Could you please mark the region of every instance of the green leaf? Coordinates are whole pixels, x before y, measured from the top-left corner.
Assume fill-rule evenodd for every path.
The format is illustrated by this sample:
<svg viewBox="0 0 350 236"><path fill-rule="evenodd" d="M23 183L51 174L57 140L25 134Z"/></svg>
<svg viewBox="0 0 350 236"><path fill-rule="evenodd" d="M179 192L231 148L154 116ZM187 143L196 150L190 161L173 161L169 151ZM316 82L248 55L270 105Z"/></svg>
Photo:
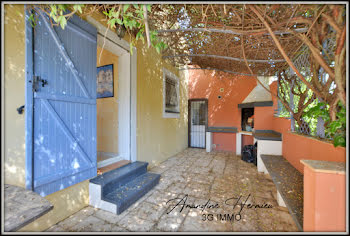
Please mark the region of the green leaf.
<svg viewBox="0 0 350 236"><path fill-rule="evenodd" d="M129 4L125 4L123 7L123 12L125 13L129 7Z"/></svg>
<svg viewBox="0 0 350 236"><path fill-rule="evenodd" d="M133 43L131 41L130 46L130 54L133 55Z"/></svg>
<svg viewBox="0 0 350 236"><path fill-rule="evenodd" d="M114 28L115 24L117 19L113 18L109 20L108 20L107 24L110 25L111 28Z"/></svg>
<svg viewBox="0 0 350 236"><path fill-rule="evenodd" d="M61 11L61 13L65 12L67 8L67 4L58 4L58 7Z"/></svg>
<svg viewBox="0 0 350 236"><path fill-rule="evenodd" d="M57 6L55 5L50 5L51 9L51 12L50 15L51 13L55 15L57 14Z"/></svg>
<svg viewBox="0 0 350 236"><path fill-rule="evenodd" d="M62 16L61 20L60 21L60 25L63 30L67 24L67 22L66 18Z"/></svg>
<svg viewBox="0 0 350 236"><path fill-rule="evenodd" d="M118 11L116 12L112 12L112 16L115 18L119 18L119 16L120 12Z"/></svg>
<svg viewBox="0 0 350 236"><path fill-rule="evenodd" d="M75 4L73 7L74 11L79 11L77 12L82 13L82 7L85 5L81 4Z"/></svg>
<svg viewBox="0 0 350 236"><path fill-rule="evenodd" d="M139 9L139 6L137 4L133 4L133 5L135 9Z"/></svg>
<svg viewBox="0 0 350 236"><path fill-rule="evenodd" d="M160 54L161 50L160 45L158 43L155 47L158 54Z"/></svg>
<svg viewBox="0 0 350 236"><path fill-rule="evenodd" d="M141 39L143 42L144 35L143 37L143 32L141 29L136 35L136 40Z"/></svg>
<svg viewBox="0 0 350 236"><path fill-rule="evenodd" d="M334 147L340 146L342 147L346 147L346 141L345 137L341 135L336 135L338 136L335 136L333 141Z"/></svg>
<svg viewBox="0 0 350 236"><path fill-rule="evenodd" d="M339 129L341 129L342 125L340 121L338 120L333 121L330 125L330 132L334 133Z"/></svg>
<svg viewBox="0 0 350 236"><path fill-rule="evenodd" d="M119 25L123 25L123 23L121 19L117 18L116 21Z"/></svg>
<svg viewBox="0 0 350 236"><path fill-rule="evenodd" d="M151 4L147 4L146 6L148 11L151 12Z"/></svg>

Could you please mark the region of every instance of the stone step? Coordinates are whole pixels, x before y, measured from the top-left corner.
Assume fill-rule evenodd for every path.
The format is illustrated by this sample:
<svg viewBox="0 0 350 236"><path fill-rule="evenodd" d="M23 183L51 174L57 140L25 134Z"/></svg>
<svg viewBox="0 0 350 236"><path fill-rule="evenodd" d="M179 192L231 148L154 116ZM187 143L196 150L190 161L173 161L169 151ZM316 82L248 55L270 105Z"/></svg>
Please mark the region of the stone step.
<svg viewBox="0 0 350 236"><path fill-rule="evenodd" d="M106 195L111 192L114 191L124 185L128 183L129 181L134 179L141 175L145 174L147 171L148 162L143 162L135 161L137 162L130 163L121 167L104 173L92 179L90 179L90 183L101 186L102 195Z"/></svg>
<svg viewBox="0 0 350 236"><path fill-rule="evenodd" d="M145 173L132 180L126 184L122 186L107 194L102 194L102 200L116 205L116 214L120 214L124 211L130 206L143 196L155 186L159 183L160 175L152 173Z"/></svg>

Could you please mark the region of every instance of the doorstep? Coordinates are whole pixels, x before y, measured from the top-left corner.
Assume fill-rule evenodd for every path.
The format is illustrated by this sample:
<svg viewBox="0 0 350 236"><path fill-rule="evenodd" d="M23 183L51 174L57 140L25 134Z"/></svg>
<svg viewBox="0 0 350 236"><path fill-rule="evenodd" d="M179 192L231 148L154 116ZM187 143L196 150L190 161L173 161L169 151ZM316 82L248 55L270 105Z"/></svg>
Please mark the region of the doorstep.
<svg viewBox="0 0 350 236"><path fill-rule="evenodd" d="M99 168L97 170L98 175L100 175L104 173L112 170L115 169L119 168L125 165L130 163L130 161L126 160L122 160L120 161L119 161L115 163Z"/></svg>

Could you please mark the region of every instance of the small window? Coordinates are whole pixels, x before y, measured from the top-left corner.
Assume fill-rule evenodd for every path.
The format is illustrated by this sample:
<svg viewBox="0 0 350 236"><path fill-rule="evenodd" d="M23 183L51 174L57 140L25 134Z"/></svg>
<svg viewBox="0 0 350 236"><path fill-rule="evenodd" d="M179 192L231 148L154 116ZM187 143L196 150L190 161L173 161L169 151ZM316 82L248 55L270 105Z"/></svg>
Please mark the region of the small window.
<svg viewBox="0 0 350 236"><path fill-rule="evenodd" d="M179 118L179 112L180 114L179 107L179 78L169 71L165 69L163 69L163 117L166 118Z"/></svg>

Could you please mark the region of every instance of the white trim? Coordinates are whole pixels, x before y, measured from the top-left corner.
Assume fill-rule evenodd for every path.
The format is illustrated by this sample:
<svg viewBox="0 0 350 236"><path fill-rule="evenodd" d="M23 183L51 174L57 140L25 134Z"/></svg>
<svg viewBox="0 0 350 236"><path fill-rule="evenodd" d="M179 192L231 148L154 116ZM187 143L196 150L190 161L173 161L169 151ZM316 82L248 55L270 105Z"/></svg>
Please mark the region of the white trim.
<svg viewBox="0 0 350 236"><path fill-rule="evenodd" d="M129 160L130 160L130 134L131 136L130 130L131 126L130 111L130 63L130 54L128 53L119 57L118 62L119 79L118 82L118 97L119 101L118 114L118 151L121 156Z"/></svg>
<svg viewBox="0 0 350 236"><path fill-rule="evenodd" d="M122 158L122 157L118 155L119 156L112 157L103 161L98 162L97 164L97 168L105 167L106 166L117 162L120 161L124 160L124 158Z"/></svg>
<svg viewBox="0 0 350 236"><path fill-rule="evenodd" d="M180 91L179 87L180 85L180 81L178 77L174 74L165 68L163 68L163 118L180 118ZM175 81L176 83L176 87L178 103L177 102L178 106L177 109L179 113L173 113L164 111L166 110L165 100L166 94L166 78L168 77Z"/></svg>
<svg viewBox="0 0 350 236"><path fill-rule="evenodd" d="M258 140L257 143L257 168L258 172L263 172L266 174L268 174L268 172L261 158L261 155L282 155L282 141L266 140Z"/></svg>
<svg viewBox="0 0 350 236"><path fill-rule="evenodd" d="M116 33L111 30L106 31L108 29L96 20L90 16L87 16L87 22L88 22L93 25L97 28L98 34L102 34L104 37L106 34L106 41L108 41L107 39L117 44L122 48L128 52L129 52L130 45L129 44L126 40L122 39L120 39Z"/></svg>
<svg viewBox="0 0 350 236"><path fill-rule="evenodd" d="M252 135L252 132L244 131L240 131L236 133L236 155L242 155L242 135ZM255 144L255 139L254 142Z"/></svg>
<svg viewBox="0 0 350 236"><path fill-rule="evenodd" d="M131 122L130 131L130 137L131 141L130 146L130 161L133 162L137 161L137 51L136 47L133 47L133 53L131 56L131 66L130 64L131 75L130 88L131 104L130 113L131 111L130 118Z"/></svg>
<svg viewBox="0 0 350 236"><path fill-rule="evenodd" d="M206 152L211 152L212 150L212 145L213 147L212 142L212 132L206 132Z"/></svg>
<svg viewBox="0 0 350 236"><path fill-rule="evenodd" d="M118 62L118 137L119 156L123 159L133 162L137 160L137 156L136 121L137 92L136 88L137 78L137 55L136 48L133 48L133 55L130 54L130 44L123 39L121 39L111 30L107 30L107 28L90 16L87 16L87 22L88 22L96 27L98 31L97 40L97 45L104 48L109 51L110 51L119 57Z"/></svg>
<svg viewBox="0 0 350 236"><path fill-rule="evenodd" d="M102 189L101 185L96 184L89 182L89 205L95 207L93 208L97 208L116 214L117 212L117 205L103 200L101 199L102 193Z"/></svg>

